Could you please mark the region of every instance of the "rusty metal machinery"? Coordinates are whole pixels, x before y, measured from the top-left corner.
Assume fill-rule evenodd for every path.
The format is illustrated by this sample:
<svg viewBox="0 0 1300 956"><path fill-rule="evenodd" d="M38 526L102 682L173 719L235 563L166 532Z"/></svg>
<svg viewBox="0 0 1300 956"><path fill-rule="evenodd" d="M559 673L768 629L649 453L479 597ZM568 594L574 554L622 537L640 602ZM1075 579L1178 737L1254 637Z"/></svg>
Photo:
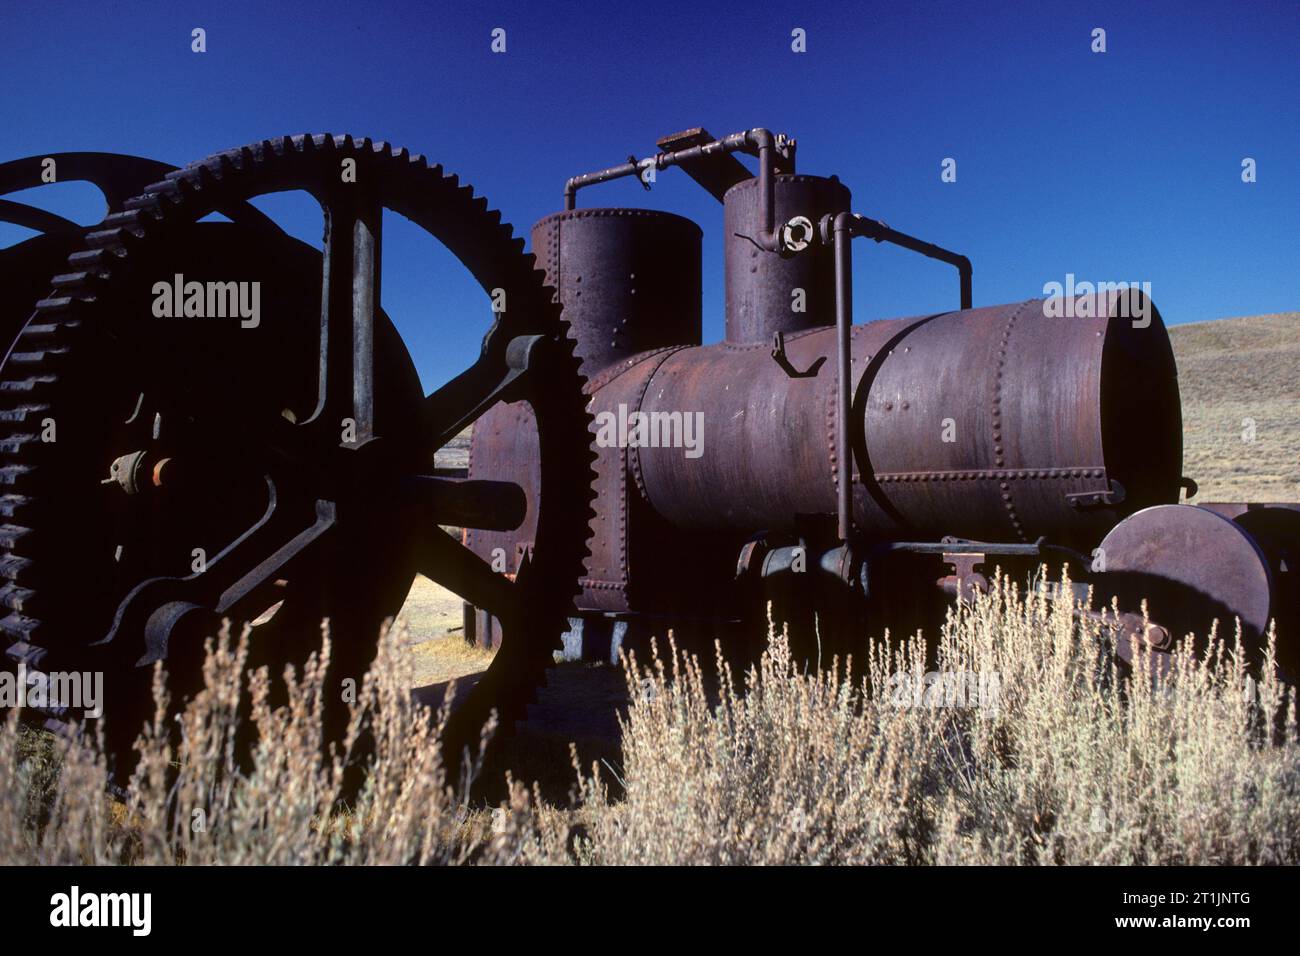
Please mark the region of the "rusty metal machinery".
<svg viewBox="0 0 1300 956"><path fill-rule="evenodd" d="M1125 614L1117 625L1121 657L1130 657L1132 639L1165 651L1173 635L1241 622L1248 642L1257 649L1270 619L1283 626L1281 656L1294 669L1295 563L1300 517L1295 505L1183 505L1196 486L1182 475L1181 415L1174 358L1161 316L1139 293L1119 290L1077 301L1069 319L1053 317L1040 300L973 308L970 260L853 212L849 190L835 178L796 173L794 141L759 129L717 139L700 129L664 138L652 156L568 180L564 208L533 227L533 246L572 326L595 422L642 422L604 443L597 428L597 520L569 642L575 652L602 657L638 635L706 621L709 637L758 614L768 598L793 622L818 614L823 639L839 619L845 632L937 622L943 591L966 594L1000 566L1018 574L1068 564L1075 580L1094 589L1094 607L1118 598ZM577 208L577 190L609 180L678 166L721 202L725 276L724 340L701 344L700 229L686 218L641 209ZM856 238L895 244L946 263L958 272L956 311L852 324L852 247ZM516 416L502 406L473 435L470 475L527 483L530 465ZM467 543L481 554L517 551L519 533L468 532ZM701 423L696 454L662 436L694 418ZM467 609L468 630L485 643L497 638L491 615ZM1144 629L1135 613L1148 599L1154 623ZM743 152L758 160L754 173L736 158Z"/></svg>
<svg viewBox="0 0 1300 956"><path fill-rule="evenodd" d="M538 681L563 628L585 550L591 471L578 361L539 270L484 198L420 156L367 139L321 135L279 138L223 153L178 170L125 157L64 157L64 171L103 185L116 170L127 185L104 189L111 214L89 230L41 220L13 204L0 212L47 231L40 252L62 263L15 330L0 377L1 572L5 663L33 679L58 671L102 671L113 752L124 755L149 706L151 664L164 659L180 696L199 680L203 641L225 620L252 625L250 659L279 671L319 647L321 620L328 619L332 642L330 683L360 678L387 619L397 612L417 572L492 610L506 629L503 650L458 708L448 730L454 742L473 739L493 708L508 723ZM484 289L504 300L474 364L426 397L404 344L380 306L382 211L402 214L446 245ZM499 401L529 407L540 474L527 490L495 481L469 481L437 471L434 453ZM177 275L197 283L254 282L261 291L257 323L159 316L155 284ZM535 562L507 580L439 527L514 527L528 511ZM291 238L247 203L259 195L293 189L305 191L320 204L325 226L324 251ZM30 296L31 241L5 253L4 286ZM37 157L0 166L5 191L39 184L41 165ZM328 695L326 718L341 726L343 694ZM41 714L55 730L74 714L52 705ZM342 163L352 163L358 186L339 177ZM219 210L232 221L200 221Z"/></svg>
<svg viewBox="0 0 1300 956"><path fill-rule="evenodd" d="M1239 621L1254 653L1276 620L1283 665L1295 672L1300 505L1184 502L1196 488L1182 473L1180 405L1174 356L1159 312L1138 292L1114 291L1077 299L1070 319L1053 317L1040 300L974 308L970 260L855 212L845 183L796 171L794 140L757 128L719 138L697 129L661 139L654 154L568 180L562 209L534 225L531 256L481 198L425 159L371 140L325 135L269 139L180 168L105 154L55 154L62 175L98 185L110 214L88 228L12 200L0 200L0 217L41 234L0 253L0 332L9 348L0 374L0 620L5 664L31 675L60 669L104 671L111 727L126 735L149 702L149 666L165 659L182 694L198 680L202 643L223 618L252 625L253 660L276 668L303 660L328 617L334 639L333 681L359 673L417 573L428 575L466 600L466 636L500 650L451 720L455 743L471 738L491 710L517 718L555 651L599 657L666 629L744 648L768 605L822 650L849 650L864 634L936 624L953 596L971 596L999 566L1018 576L1061 565L1104 606L1123 660L1139 641L1163 653L1177 636ZM382 211L402 214L445 244L488 292L506 303L468 369L425 396L403 341L379 305ZM723 205L724 339L703 344L702 228L684 217L641 208L578 208L578 192L605 181L680 168ZM955 310L854 324L852 254L862 239L901 246L956 271ZM150 310L155 283L178 274L199 282L257 281L263 291L260 323L175 321ZM326 229L322 250L290 237L248 201L279 190L304 190L320 203ZM0 196L41 184L41 156L0 164ZM472 424L468 475L439 471L433 453ZM72 715L51 707L42 714L56 728ZM355 162L355 182L340 182L340 162Z"/></svg>

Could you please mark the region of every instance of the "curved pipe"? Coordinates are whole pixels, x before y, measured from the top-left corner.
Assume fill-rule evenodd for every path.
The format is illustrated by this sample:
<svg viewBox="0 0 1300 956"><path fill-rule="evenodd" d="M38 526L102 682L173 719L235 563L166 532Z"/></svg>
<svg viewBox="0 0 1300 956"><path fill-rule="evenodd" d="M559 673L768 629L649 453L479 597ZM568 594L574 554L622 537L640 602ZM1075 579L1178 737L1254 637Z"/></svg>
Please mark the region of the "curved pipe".
<svg viewBox="0 0 1300 956"><path fill-rule="evenodd" d="M793 172L793 142L764 128L756 128L732 134L711 142L672 152L662 152L640 160L632 157L625 163L573 177L566 181L564 189L564 209L568 211L576 208L576 194L579 189L595 184L632 176L642 177L644 171L663 169L706 157L741 152L757 157L759 168L758 179L762 198L763 228L761 234L753 238L764 251L777 252L781 251L780 230L775 221L774 179L779 160L785 171Z"/></svg>
<svg viewBox="0 0 1300 956"><path fill-rule="evenodd" d="M837 511L837 532L841 541L848 542L852 527L852 464L849 426L852 400L851 365L852 285L851 239L860 236L893 244L954 265L958 268L961 287L961 310L972 308L972 265L968 258L893 229L881 222L847 211L833 216L827 215L819 222L822 242L833 244L835 265L837 350L836 443L839 471ZM765 192L764 203L769 199Z"/></svg>

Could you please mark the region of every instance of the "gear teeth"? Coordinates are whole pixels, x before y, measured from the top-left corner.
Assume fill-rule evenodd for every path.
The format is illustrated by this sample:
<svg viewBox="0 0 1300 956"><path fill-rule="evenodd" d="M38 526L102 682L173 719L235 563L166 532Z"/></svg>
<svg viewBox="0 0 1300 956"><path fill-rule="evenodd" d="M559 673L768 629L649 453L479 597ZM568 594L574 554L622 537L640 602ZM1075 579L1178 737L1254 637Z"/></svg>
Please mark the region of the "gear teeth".
<svg viewBox="0 0 1300 956"><path fill-rule="evenodd" d="M44 387L54 383L57 379L52 375L43 375L39 376L32 376L26 379L0 382L0 393L15 393L27 396L39 393Z"/></svg>
<svg viewBox="0 0 1300 956"><path fill-rule="evenodd" d="M103 219L101 226L112 228L121 228L131 230L138 230L142 228L144 213L140 208L111 213Z"/></svg>
<svg viewBox="0 0 1300 956"><path fill-rule="evenodd" d="M546 568L538 567L536 616L525 624L510 650L484 680L484 693L469 711L475 711L497 690L503 730L509 730L529 689L544 681L552 646L558 646L583 562L592 516L592 454L587 433L590 417L581 389L582 377L558 306L544 307L551 292L524 243L485 198L440 165L387 142L344 134L316 133L271 138L195 162L150 185L87 235L88 248L74 254L22 334L21 344L1 371L14 377L0 380L0 453L11 459L0 465L0 579L0 606L11 612L0 621L0 630L14 641L7 656L38 661L51 651L33 642L42 626L62 642L93 640L96 636L59 634L55 623L42 623L39 598L54 601L40 583L59 571L44 567L46 551L58 552L59 542L35 537L31 529L44 527L36 517L58 503L41 498L41 467L49 467L38 438L40 421L52 410L51 392L64 387L59 374L77 337L68 335L95 317L88 311L103 299L119 262L171 221L191 221L190 216L220 208L232 189L267 167L280 183L280 168L318 176L339 153L363 158L376 175L404 181L409 191L446 216L445 240L480 280L512 288L536 299L535 315L569 344L568 364L579 387L571 396L561 387L536 396L548 421L555 421L560 460L577 465L566 486L554 484L566 476L549 477L546 488L557 500L556 514L569 522L586 517L586 533L580 538L550 524ZM35 565L29 549L38 547L42 563ZM585 478L585 491L572 485Z"/></svg>
<svg viewBox="0 0 1300 956"><path fill-rule="evenodd" d="M158 213L162 199L161 191L151 191L128 200L123 205L124 211L139 210L148 213ZM150 190L157 190L157 183L147 188Z"/></svg>
<svg viewBox="0 0 1300 956"><path fill-rule="evenodd" d="M66 349L51 349L43 351L17 352L11 352L7 361L20 365L38 365L45 362L50 357L66 354Z"/></svg>
<svg viewBox="0 0 1300 956"><path fill-rule="evenodd" d="M23 642L19 642L6 649L5 654L6 658L29 668L36 668L41 666L46 656L46 652L42 649Z"/></svg>
<svg viewBox="0 0 1300 956"><path fill-rule="evenodd" d="M34 595L32 590L11 582L0 587L0 605L21 614L31 609L30 602Z"/></svg>
<svg viewBox="0 0 1300 956"><path fill-rule="evenodd" d="M22 526L11 524L0 524L0 546L12 552L19 550L19 543L31 535L31 529Z"/></svg>
<svg viewBox="0 0 1300 956"><path fill-rule="evenodd" d="M101 249L84 250L73 254L69 257L69 265L80 271L86 271L107 272L115 257L111 250Z"/></svg>
<svg viewBox="0 0 1300 956"><path fill-rule="evenodd" d="M162 203L166 202L174 205L180 203L189 187L190 180L180 178L178 174L186 171L180 170L168 174L168 178L148 186L141 198L150 201L159 209L163 208ZM191 176L194 171L190 170Z"/></svg>
<svg viewBox="0 0 1300 956"><path fill-rule="evenodd" d="M118 247L132 243L144 234L119 227L99 230L88 233L85 238L86 243L92 248L101 248Z"/></svg>
<svg viewBox="0 0 1300 956"><path fill-rule="evenodd" d="M56 275L51 279L52 288L63 290L72 290L80 288L98 278L94 273L86 272L77 272Z"/></svg>
<svg viewBox="0 0 1300 956"><path fill-rule="evenodd" d="M0 409L0 423L25 423L29 417L34 417L48 411L48 406L38 405L25 405L10 409Z"/></svg>
<svg viewBox="0 0 1300 956"><path fill-rule="evenodd" d="M0 576L12 581L17 580L32 564L31 559L17 555L2 555L0 559Z"/></svg>
<svg viewBox="0 0 1300 956"><path fill-rule="evenodd" d="M35 310L46 312L55 312L64 311L71 307L72 303L77 300L70 296L58 296L39 300L35 305Z"/></svg>
<svg viewBox="0 0 1300 956"><path fill-rule="evenodd" d="M39 628L39 621L17 612L13 612L0 620L0 631L16 643L29 643Z"/></svg>
<svg viewBox="0 0 1300 956"><path fill-rule="evenodd" d="M29 496L17 494L0 495L0 516L7 518L15 518L24 513L33 500Z"/></svg>
<svg viewBox="0 0 1300 956"><path fill-rule="evenodd" d="M244 172L251 166L255 164L255 158L247 147L229 151L224 154L228 171L235 173Z"/></svg>

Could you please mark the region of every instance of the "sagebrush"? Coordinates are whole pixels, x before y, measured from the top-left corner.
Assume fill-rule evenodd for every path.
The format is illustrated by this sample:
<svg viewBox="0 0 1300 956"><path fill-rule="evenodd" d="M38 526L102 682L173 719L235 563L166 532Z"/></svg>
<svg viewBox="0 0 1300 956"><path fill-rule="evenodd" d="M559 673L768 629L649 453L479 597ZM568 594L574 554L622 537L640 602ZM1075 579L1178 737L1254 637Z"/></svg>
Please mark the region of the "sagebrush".
<svg viewBox="0 0 1300 956"><path fill-rule="evenodd" d="M159 720L140 737L141 765L123 799L110 797L96 740L38 738L10 718L0 730L0 863L458 863L727 864L782 863L1247 864L1300 862L1300 768L1294 691L1279 680L1271 656L1252 674L1235 642L1213 637L1200 655L1182 644L1167 675L1157 677L1143 657L1129 675L1114 664L1108 632L1041 584L1024 591L999 578L988 595L955 608L932 647L921 636L867 641L860 661L834 662L820 672L804 672L775 628L759 664L738 676L721 657L708 666L668 646L645 666L625 662L630 699L619 762L575 770L571 803L551 806L513 780L508 799L495 809L472 804L468 779L483 766L471 758L461 779L450 780L436 742L441 717L412 702L400 638L387 639L353 706L350 738L327 759L319 736L325 672L319 658L287 675L288 706L270 707L270 675L244 672L245 641L216 640L209 654L204 691L184 709L176 736ZM259 742L249 763L236 760L235 736L242 719L255 723ZM980 700L965 699L958 684L926 683L934 673L979 676ZM362 757L352 748L364 728L374 736ZM349 763L361 763L362 784L345 784ZM160 715L166 712L162 675L155 682ZM241 717L240 700L251 702L251 719Z"/></svg>

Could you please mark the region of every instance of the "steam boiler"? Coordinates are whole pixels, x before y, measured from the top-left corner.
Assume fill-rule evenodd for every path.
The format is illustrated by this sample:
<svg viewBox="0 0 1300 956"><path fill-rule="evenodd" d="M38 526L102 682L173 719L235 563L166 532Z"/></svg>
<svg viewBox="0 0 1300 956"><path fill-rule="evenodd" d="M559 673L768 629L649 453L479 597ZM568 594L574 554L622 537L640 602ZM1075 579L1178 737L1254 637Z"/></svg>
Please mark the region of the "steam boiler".
<svg viewBox="0 0 1300 956"><path fill-rule="evenodd" d="M1197 486L1181 473L1181 421L1175 362L1160 314L1141 290L1102 289L1057 308L1041 300L974 307L970 260L854 211L850 189L835 177L797 172L795 140L757 128L718 138L698 128L661 139L654 154L568 180L562 209L533 226L531 254L484 199L436 163L387 143L329 133L270 138L177 168L138 156L55 152L0 163L0 197L53 182L87 180L102 191L108 214L86 227L18 200L0 199L0 217L36 234L0 252L0 337L0 591L3 664L32 689L23 714L61 732L86 716L51 691L68 671L103 673L110 748L123 754L152 703L151 671L164 661L180 700L201 684L204 643L226 622L249 633L249 662L279 672L317 649L323 620L332 638L325 720L337 729L346 715L337 689L361 678L382 631L421 574L463 598L467 638L497 648L490 667L458 701L446 731L453 744L474 738L490 712L515 720L558 653L603 659L667 630L741 647L772 608L796 633L845 651L865 634L922 624L986 586L996 567L1017 575L1064 566L1092 596L1123 660L1140 644L1164 655L1181 635L1237 623L1255 651L1274 620L1285 665L1294 668L1300 505L1190 502ZM445 246L482 288L494 317L476 358L428 395L381 297L384 211L400 214ZM725 289L723 340L704 344L700 225L650 208L578 207L578 193L612 179L637 176L645 186L676 167L720 203ZM953 311L854 323L854 251L885 242L934 259L957 273ZM321 245L294 238L252 201L292 190L319 204ZM469 468L452 467L438 453L470 429ZM244 316L245 290L256 294L257 316Z"/></svg>
<svg viewBox="0 0 1300 956"><path fill-rule="evenodd" d="M973 308L970 260L853 212L850 191L836 178L796 173L794 141L757 129L718 139L698 129L661 139L655 155L568 180L564 208L533 226L532 246L568 322L585 378L596 456L596 520L565 651L600 658L673 628L712 639L762 617L767 601L796 629L817 631L818 648L850 651L864 633L939 623L948 595L985 587L995 567L1022 576L1042 566L1069 569L1080 597L1124 609L1110 620L1125 659L1139 640L1162 653L1189 630L1204 636L1215 619L1229 633L1240 618L1247 644L1258 647L1272 619L1283 624L1282 656L1294 667L1288 630L1296 612L1291 552L1300 542L1300 515L1295 504L1179 503L1197 489L1181 472L1181 419L1175 362L1162 318L1141 290L1121 287L1097 292L1057 309L1043 300ZM720 202L725 288L724 337L717 343L702 343L701 229L684 217L640 208L575 208L578 190L612 179L648 174L677 166ZM855 238L895 244L954 267L954 311L853 324L853 251ZM530 485L527 412L500 405L474 431L469 475ZM527 523L512 531L466 531L466 543L482 557L523 554L530 534ZM466 607L466 632L483 643L500 642L499 626L485 610ZM694 449L670 438L693 420L699 423ZM752 153L759 167L752 173L735 154ZM603 437L600 420L621 426Z"/></svg>

